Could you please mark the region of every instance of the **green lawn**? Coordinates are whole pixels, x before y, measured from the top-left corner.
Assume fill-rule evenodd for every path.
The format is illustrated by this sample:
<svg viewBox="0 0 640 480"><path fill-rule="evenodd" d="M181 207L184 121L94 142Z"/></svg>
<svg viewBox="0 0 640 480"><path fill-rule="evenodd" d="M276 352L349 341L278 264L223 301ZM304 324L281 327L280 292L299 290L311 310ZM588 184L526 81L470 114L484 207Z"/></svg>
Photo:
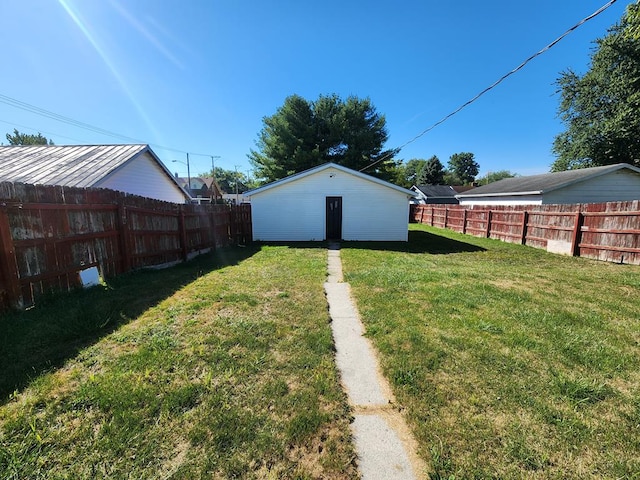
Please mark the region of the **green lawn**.
<svg viewBox="0 0 640 480"><path fill-rule="evenodd" d="M26 312L6 314L0 318L0 479L77 479L320 478L357 478L349 430L349 411L333 360L333 346L323 286L326 273L326 249L320 248L255 247L222 250L171 269L130 274L111 281L106 286L53 298Z"/></svg>
<svg viewBox="0 0 640 480"><path fill-rule="evenodd" d="M350 413L337 377L323 283L326 277L326 244L225 249L170 269L127 274L101 287L48 299L29 311L0 316L0 478L6 479L357 478L349 430ZM382 364L416 436L433 478L640 478L640 267L605 263L548 254L543 251L412 224L409 243L345 243L341 252L346 282L350 282L370 337L380 351Z"/></svg>
<svg viewBox="0 0 640 480"><path fill-rule="evenodd" d="M350 282L370 338L381 352L382 365L408 418L435 479L500 478L640 478L640 268L554 255L536 249L473 237L423 226L411 225L410 244L343 244L342 255L345 280Z"/></svg>

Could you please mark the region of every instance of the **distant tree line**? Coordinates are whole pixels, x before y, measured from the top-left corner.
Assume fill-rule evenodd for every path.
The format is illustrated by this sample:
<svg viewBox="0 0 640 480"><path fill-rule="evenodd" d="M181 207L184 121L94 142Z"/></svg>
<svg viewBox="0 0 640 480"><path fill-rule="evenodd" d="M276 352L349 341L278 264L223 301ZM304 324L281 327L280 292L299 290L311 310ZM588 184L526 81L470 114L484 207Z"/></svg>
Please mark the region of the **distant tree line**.
<svg viewBox="0 0 640 480"><path fill-rule="evenodd" d="M297 95L290 95L272 116L263 117L263 126L256 141L256 147L248 155L256 176L253 186L274 181L328 162L336 163L406 187L428 184L469 185L476 179L480 167L472 152L462 152L451 155L446 168L436 155L426 159L411 159L407 163L395 158L399 150L385 149L384 144L388 137L385 117L377 112L370 100L351 96L344 100L334 94L320 96L316 101L309 101ZM221 187L226 188L222 170L216 176ZM513 174L503 171L502 176L513 176ZM486 182L492 180L496 175L486 178Z"/></svg>
<svg viewBox="0 0 640 480"><path fill-rule="evenodd" d="M480 165L474 160L474 154L470 152L462 152L451 155L446 169L437 156L433 156L428 159L412 159L404 164L400 164L397 169L396 183L407 188L413 185L464 185L473 182L479 171Z"/></svg>

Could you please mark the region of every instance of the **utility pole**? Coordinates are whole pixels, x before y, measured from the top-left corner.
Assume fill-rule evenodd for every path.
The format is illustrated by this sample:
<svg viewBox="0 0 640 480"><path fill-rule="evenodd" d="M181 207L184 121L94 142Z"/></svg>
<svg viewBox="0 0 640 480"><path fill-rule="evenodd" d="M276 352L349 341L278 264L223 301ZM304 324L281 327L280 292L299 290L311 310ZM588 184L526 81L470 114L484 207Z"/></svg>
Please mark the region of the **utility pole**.
<svg viewBox="0 0 640 480"><path fill-rule="evenodd" d="M215 180L215 166L214 159L218 158L222 158L219 156L211 156L212 164L212 175Z"/></svg>
<svg viewBox="0 0 640 480"><path fill-rule="evenodd" d="M239 205L238 190L238 169L237 171L238 165L236 165L234 166L235 170L235 187L236 201L236 205Z"/></svg>
<svg viewBox="0 0 640 480"><path fill-rule="evenodd" d="M215 174L215 164L214 159L216 158L220 158L220 156L211 156L212 166L212 178L211 189L213 194L213 198L216 199L219 192L221 194L219 190L216 194L216 188L217 182Z"/></svg>
<svg viewBox="0 0 640 480"><path fill-rule="evenodd" d="M191 189L191 182L190 169L189 154L187 151L186 155L187 163L186 161L187 166L188 178L188 187L189 195L192 196Z"/></svg>
<svg viewBox="0 0 640 480"><path fill-rule="evenodd" d="M186 156L187 162L186 162L188 178L188 182L186 190L189 195L189 197L192 197L191 188L190 163L189 165L189 153L187 153ZM173 160L171 161L175 163L175 162L184 164L186 163L179 160Z"/></svg>

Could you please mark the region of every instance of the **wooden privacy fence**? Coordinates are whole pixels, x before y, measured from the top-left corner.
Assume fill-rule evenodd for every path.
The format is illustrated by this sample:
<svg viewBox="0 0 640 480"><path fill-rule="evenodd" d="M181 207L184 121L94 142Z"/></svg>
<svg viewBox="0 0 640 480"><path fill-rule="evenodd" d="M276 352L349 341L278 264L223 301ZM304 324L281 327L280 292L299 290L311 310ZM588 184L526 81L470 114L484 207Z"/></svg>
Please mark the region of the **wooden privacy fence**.
<svg viewBox="0 0 640 480"><path fill-rule="evenodd" d="M175 263L186 260L200 253L231 244L245 244L251 241L251 210L249 205L234 206L222 205L190 205L174 204L103 189L83 189L66 187L0 183L0 309L11 306L22 307L33 305L38 297L47 292L71 289L81 285L80 273L95 266L104 278L144 267Z"/></svg>
<svg viewBox="0 0 640 480"><path fill-rule="evenodd" d="M462 233L542 248L552 252L572 255L619 263L640 264L640 201L590 204L506 206L412 205L410 221L453 230Z"/></svg>

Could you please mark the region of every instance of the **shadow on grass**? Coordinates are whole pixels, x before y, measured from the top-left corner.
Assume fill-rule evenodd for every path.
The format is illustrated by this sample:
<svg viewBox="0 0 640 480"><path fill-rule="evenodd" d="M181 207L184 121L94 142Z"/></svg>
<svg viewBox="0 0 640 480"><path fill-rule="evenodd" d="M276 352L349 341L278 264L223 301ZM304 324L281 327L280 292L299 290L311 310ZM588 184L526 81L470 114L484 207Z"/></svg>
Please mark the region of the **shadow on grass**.
<svg viewBox="0 0 640 480"><path fill-rule="evenodd" d="M6 403L14 391L21 390L33 379L45 372L57 369L81 350L125 324L135 319L148 309L157 304L197 278L217 269L237 264L259 251L258 245L243 248L237 247L224 248L170 268L159 270L151 269L130 273L108 280L107 285L55 295L41 300L37 306L26 311L6 312L0 316L0 405Z"/></svg>
<svg viewBox="0 0 640 480"><path fill-rule="evenodd" d="M412 253L443 254L449 254L467 252L479 252L487 250L473 244L422 231L409 231L408 242L341 242L341 248L351 248Z"/></svg>
<svg viewBox="0 0 640 480"><path fill-rule="evenodd" d="M334 245L339 245L343 249L347 248L414 253L443 254L449 254L467 252L477 252L486 251L485 248L469 243L422 231L409 230L408 242L359 241L345 241L335 242L331 241L303 242L262 242L261 245L274 246L282 246L296 248L325 249L337 248Z"/></svg>

